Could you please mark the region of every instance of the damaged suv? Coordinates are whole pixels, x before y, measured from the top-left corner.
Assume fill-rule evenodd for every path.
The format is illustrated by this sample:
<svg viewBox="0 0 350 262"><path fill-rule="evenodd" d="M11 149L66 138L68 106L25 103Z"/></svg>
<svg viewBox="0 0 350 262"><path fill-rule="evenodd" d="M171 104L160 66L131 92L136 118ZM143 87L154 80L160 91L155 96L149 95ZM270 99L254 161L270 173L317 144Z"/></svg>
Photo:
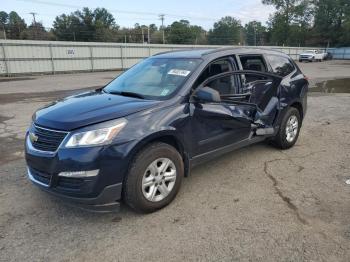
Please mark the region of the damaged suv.
<svg viewBox="0 0 350 262"><path fill-rule="evenodd" d="M101 211L118 209L121 200L136 210L142 212L153 212L167 205L175 198L184 177L189 176L193 166L239 148L255 143L267 140L282 149L290 148L296 143L306 111L307 101L308 81L294 62L285 54L273 50L241 48L226 48L224 49L199 49L162 53L144 60L125 72L102 88L63 99L55 102L37 111L33 116L33 121L26 135L25 155L30 180L39 187L55 195L86 208Z"/></svg>

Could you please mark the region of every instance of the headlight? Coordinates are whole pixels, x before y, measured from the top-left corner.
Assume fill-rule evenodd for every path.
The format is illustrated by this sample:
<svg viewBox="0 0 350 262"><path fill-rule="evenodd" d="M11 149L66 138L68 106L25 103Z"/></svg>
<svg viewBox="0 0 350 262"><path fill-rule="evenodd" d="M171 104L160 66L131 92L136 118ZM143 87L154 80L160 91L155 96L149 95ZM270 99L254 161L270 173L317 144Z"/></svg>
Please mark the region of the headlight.
<svg viewBox="0 0 350 262"><path fill-rule="evenodd" d="M122 130L127 123L127 119L119 119L113 126L100 129L92 130L84 132L77 133L72 135L66 144L65 147L69 148L76 147L92 146L96 145L105 144L111 142L116 135Z"/></svg>

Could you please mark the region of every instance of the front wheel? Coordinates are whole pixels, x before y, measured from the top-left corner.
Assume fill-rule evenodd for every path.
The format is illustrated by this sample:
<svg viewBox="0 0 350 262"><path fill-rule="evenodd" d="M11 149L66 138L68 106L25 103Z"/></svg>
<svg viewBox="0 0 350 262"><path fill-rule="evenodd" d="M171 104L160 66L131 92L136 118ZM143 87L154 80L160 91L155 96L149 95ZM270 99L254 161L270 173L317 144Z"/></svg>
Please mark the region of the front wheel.
<svg viewBox="0 0 350 262"><path fill-rule="evenodd" d="M132 208L139 212L148 213L153 212L166 206L174 199L180 188L183 176L184 176L184 167L182 158L178 151L173 147L164 143L153 143L142 150L138 153L133 162L124 183L124 201Z"/></svg>
<svg viewBox="0 0 350 262"><path fill-rule="evenodd" d="M279 131L272 141L274 145L282 149L287 149L293 147L296 142L298 138L300 130L301 124L301 119L299 111L295 108L294 107L290 107L285 114L282 121Z"/></svg>

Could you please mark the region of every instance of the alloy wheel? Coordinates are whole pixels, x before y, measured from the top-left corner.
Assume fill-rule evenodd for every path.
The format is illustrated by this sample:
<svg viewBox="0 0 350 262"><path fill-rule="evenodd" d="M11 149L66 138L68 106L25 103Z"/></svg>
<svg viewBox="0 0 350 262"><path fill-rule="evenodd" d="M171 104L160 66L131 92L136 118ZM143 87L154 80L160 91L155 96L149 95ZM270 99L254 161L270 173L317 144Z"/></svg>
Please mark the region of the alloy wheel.
<svg viewBox="0 0 350 262"><path fill-rule="evenodd" d="M143 176L142 181L142 190L144 197L148 200L152 202L158 202L162 200L168 196L174 187L176 179L177 173L175 165L170 159L166 158L159 158L151 163L147 168Z"/></svg>

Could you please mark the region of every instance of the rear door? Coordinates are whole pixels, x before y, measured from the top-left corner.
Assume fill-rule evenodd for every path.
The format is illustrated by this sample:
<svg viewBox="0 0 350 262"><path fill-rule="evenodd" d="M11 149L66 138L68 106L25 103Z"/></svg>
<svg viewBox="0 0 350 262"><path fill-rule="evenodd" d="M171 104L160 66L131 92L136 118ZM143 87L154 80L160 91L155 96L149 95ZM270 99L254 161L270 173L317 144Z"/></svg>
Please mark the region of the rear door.
<svg viewBox="0 0 350 262"><path fill-rule="evenodd" d="M193 147L194 155L199 155L229 145L250 139L256 126L265 127L272 123L278 104L277 92L280 81L280 78L271 74L247 70L235 71L223 73L206 79L198 88L207 86L216 90L220 93L221 102L212 103L192 100L193 115L192 116ZM247 78L252 79L255 77L256 80L247 82L242 80ZM226 86L229 82L229 88Z"/></svg>
<svg viewBox="0 0 350 262"><path fill-rule="evenodd" d="M241 68L245 71L252 72L249 74L242 74L241 78L242 80L242 92L246 93L247 92L252 94L249 100L250 103L256 104L258 110L255 116L254 122L262 127L272 127L278 111L280 100L280 93L279 86L282 79L281 75L278 74L271 70L271 67L263 54L248 54L243 55L237 55L237 60ZM271 83L275 80L275 84ZM251 73L256 71L256 74Z"/></svg>

